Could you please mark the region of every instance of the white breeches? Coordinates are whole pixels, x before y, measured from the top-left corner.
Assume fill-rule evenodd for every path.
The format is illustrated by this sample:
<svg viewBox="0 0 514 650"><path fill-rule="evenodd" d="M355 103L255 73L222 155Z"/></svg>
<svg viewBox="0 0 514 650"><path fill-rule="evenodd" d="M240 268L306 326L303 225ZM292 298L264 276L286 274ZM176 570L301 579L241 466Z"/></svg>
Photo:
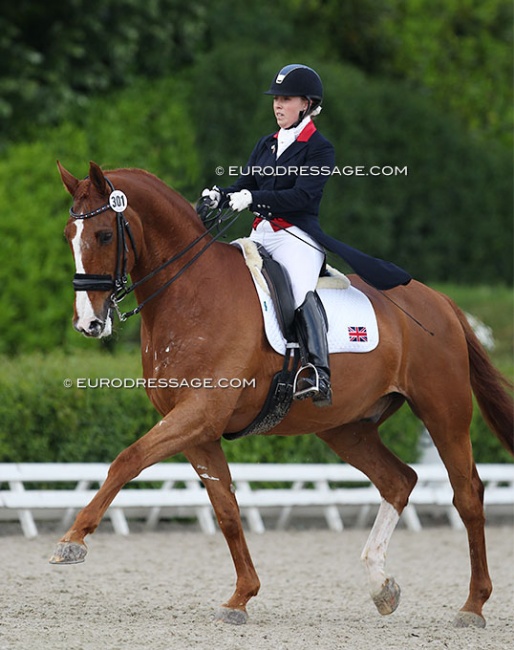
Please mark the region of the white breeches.
<svg viewBox="0 0 514 650"><path fill-rule="evenodd" d="M270 255L287 269L291 280L295 304L295 309L302 305L308 292L315 290L320 272L325 256L323 249L312 237L296 226L274 231L269 221L262 221L252 231L250 236L252 240L259 243L266 248Z"/></svg>

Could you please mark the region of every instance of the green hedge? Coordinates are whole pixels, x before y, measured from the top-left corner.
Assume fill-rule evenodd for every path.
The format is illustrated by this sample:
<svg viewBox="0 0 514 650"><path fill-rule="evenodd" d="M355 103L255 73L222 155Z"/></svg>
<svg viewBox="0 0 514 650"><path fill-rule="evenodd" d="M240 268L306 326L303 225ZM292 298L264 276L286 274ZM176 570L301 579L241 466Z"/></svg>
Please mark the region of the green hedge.
<svg viewBox="0 0 514 650"><path fill-rule="evenodd" d="M76 388L77 378L136 378L142 376L138 354L109 354L105 353L77 353L71 357L60 354L22 356L13 359L3 358L0 370L0 462L110 462L121 451L152 427L159 420L143 389L111 388ZM337 462L336 456L314 435L288 437L256 436L238 441L223 443L230 462ZM418 459L418 442L422 426L405 405L400 411L383 425L381 432L384 442L405 461L414 462ZM472 432L477 462L512 461L478 416L474 419ZM72 379L74 385L69 388L64 386L64 379Z"/></svg>
<svg viewBox="0 0 514 650"><path fill-rule="evenodd" d="M93 354L68 357L60 355L45 356L35 355L3 360L0 376L0 457L2 461L21 462L110 461L125 447L133 442L157 420L144 391L116 390L82 390L63 386L66 378L139 376L137 357L126 356L114 358L107 354Z"/></svg>

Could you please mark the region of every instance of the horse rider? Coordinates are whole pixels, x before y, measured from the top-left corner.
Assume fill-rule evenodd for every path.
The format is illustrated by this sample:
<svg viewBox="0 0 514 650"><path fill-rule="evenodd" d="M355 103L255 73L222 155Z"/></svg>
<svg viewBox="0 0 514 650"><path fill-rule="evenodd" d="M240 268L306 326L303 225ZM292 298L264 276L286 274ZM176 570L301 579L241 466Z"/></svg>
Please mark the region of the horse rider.
<svg viewBox="0 0 514 650"><path fill-rule="evenodd" d="M208 208L229 207L236 211L250 210L256 214L250 238L261 244L273 258L285 267L290 277L295 305L295 325L302 344L307 349L310 374L303 374L297 384L296 399L311 397L317 406L330 406L332 397L325 314L315 290L318 278L325 259L325 248L338 254L369 284L380 290L387 290L410 281L412 276L394 264L368 255L324 233L319 222L319 209L325 184L335 167L334 147L317 129L312 119L320 113L323 96L322 81L315 70L303 64L290 64L280 69L265 94L273 95L273 108L279 131L259 139L238 179L229 187L204 189L201 195L209 201Z"/></svg>
<svg viewBox="0 0 514 650"><path fill-rule="evenodd" d="M325 251L309 232L311 224L318 221L319 208L325 184L335 163L334 148L318 131L312 119L321 111L323 88L319 75L306 65L294 64L282 67L265 93L273 96L273 108L279 131L259 139L240 177L230 187L205 189L201 195L211 199L210 207L215 208L227 201L231 209L238 211L250 209L257 215L253 223L251 239L261 244L273 258L285 267L290 277L295 305L295 326L308 352L308 361L312 366L311 372L299 380L295 399L311 397L317 406L331 405L331 391L326 319L314 290L325 259Z"/></svg>

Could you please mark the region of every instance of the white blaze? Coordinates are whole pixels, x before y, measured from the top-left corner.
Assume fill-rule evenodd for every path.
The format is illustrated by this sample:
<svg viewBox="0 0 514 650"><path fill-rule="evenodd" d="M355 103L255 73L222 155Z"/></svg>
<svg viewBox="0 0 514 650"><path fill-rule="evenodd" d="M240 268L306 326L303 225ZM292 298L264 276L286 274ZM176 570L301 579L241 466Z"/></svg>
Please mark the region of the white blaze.
<svg viewBox="0 0 514 650"><path fill-rule="evenodd" d="M87 291L77 291L75 294L75 306L77 314L77 318L76 327L87 332L92 321L97 319L89 295ZM76 231L71 242L74 259L77 273L86 273L82 258L82 235L84 227L84 221L80 219L75 220ZM110 317L107 320L102 336L106 336L110 334L112 329L112 321Z"/></svg>

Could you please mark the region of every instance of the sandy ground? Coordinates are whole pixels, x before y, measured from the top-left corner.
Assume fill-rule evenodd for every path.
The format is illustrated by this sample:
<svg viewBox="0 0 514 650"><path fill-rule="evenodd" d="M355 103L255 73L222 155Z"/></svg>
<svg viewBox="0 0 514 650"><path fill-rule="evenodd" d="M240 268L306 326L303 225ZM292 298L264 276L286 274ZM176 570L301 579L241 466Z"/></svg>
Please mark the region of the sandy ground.
<svg viewBox="0 0 514 650"><path fill-rule="evenodd" d="M438 526L416 534L403 528L395 532L388 556L388 569L402 587L402 602L393 616L380 617L367 594L365 577L358 560L369 530L350 530L339 533L324 530L298 530L247 535L262 585L261 593L249 605L250 620L244 627L212 622L212 612L233 592L234 572L224 540L219 533L212 537L197 532L166 530L150 533L136 533L124 538L102 531L89 538L89 555L83 565L58 567L47 564L57 536L47 533L28 541L19 534L0 534L0 553L2 568L0 650L244 650L413 650L501 650L514 647L514 529L510 526L490 526L487 530L490 569L495 589L484 611L488 623L485 629L454 629L449 622L466 598L469 572L465 533Z"/></svg>

